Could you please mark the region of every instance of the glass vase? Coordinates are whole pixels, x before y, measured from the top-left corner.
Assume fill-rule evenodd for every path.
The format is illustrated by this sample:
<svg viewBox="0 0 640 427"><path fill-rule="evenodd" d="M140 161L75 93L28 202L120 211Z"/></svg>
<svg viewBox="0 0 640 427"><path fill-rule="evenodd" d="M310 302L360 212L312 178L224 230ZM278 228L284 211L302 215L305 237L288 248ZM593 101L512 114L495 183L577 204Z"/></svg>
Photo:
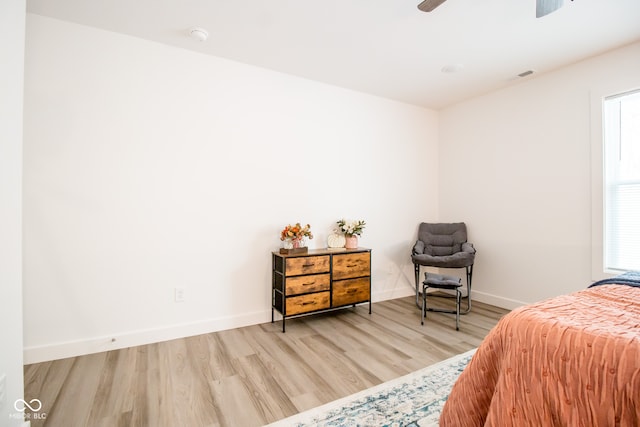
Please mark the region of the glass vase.
<svg viewBox="0 0 640 427"><path fill-rule="evenodd" d="M293 239L289 238L287 238L283 240L283 244L282 245L283 249L293 249Z"/></svg>

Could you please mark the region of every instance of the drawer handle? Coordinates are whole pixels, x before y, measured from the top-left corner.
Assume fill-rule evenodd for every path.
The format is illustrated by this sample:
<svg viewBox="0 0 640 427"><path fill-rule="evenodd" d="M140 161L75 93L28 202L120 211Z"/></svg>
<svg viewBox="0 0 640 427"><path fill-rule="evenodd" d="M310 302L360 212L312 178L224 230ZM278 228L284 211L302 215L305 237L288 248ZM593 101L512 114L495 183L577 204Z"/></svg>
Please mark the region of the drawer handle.
<svg viewBox="0 0 640 427"><path fill-rule="evenodd" d="M303 264L302 268L303 267L305 268L308 267L312 267L316 264L312 263L308 263L310 264Z"/></svg>
<svg viewBox="0 0 640 427"><path fill-rule="evenodd" d="M345 267L352 268L359 266L356 264L352 264L354 265L348 265Z"/></svg>
<svg viewBox="0 0 640 427"><path fill-rule="evenodd" d="M312 301L310 302L304 302L303 301L302 306L310 305L314 305L316 303Z"/></svg>
<svg viewBox="0 0 640 427"><path fill-rule="evenodd" d="M315 283L315 281L307 283L305 283L302 284L302 286L307 286L314 285Z"/></svg>

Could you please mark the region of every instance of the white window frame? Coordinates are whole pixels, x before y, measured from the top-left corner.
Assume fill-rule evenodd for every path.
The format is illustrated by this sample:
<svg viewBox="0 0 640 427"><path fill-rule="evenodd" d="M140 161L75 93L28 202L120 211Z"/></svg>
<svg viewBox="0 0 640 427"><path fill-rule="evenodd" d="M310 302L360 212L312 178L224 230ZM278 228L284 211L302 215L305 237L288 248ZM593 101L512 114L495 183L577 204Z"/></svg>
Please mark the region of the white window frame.
<svg viewBox="0 0 640 427"><path fill-rule="evenodd" d="M607 85L591 90L591 200L592 204L591 209L592 227L591 240L591 277L594 282L620 274L618 270L605 270L604 255L604 211L605 207L604 200L604 111L603 107L605 98L617 95L640 90L637 80L634 84L621 82Z"/></svg>

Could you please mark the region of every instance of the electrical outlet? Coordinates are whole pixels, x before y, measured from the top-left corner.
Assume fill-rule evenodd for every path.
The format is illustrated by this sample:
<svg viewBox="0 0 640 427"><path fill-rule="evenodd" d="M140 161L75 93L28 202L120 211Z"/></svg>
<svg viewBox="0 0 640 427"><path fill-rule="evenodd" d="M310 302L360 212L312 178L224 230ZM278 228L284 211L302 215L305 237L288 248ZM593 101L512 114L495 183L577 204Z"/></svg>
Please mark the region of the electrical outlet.
<svg viewBox="0 0 640 427"><path fill-rule="evenodd" d="M174 298L176 303L180 302L184 302L185 298L185 288L183 287L176 287L174 290Z"/></svg>
<svg viewBox="0 0 640 427"><path fill-rule="evenodd" d="M0 406L1 408L4 404L6 400L6 374L2 374L1 376L0 374Z"/></svg>

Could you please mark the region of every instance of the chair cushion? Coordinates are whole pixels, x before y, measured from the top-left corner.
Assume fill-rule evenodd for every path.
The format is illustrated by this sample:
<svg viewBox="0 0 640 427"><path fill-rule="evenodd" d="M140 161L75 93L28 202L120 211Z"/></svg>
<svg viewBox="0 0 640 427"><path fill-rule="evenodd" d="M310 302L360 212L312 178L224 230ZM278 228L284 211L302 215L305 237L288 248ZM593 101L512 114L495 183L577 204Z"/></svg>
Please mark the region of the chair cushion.
<svg viewBox="0 0 640 427"><path fill-rule="evenodd" d="M424 254L435 256L449 256L461 251L463 242L464 244L467 240L466 224L462 223L421 223L418 232L418 240L422 241L425 245L424 250Z"/></svg>
<svg viewBox="0 0 640 427"><path fill-rule="evenodd" d="M452 255L444 256L434 256L426 254L412 254L412 260L414 264L437 267L448 268L460 268L470 266L474 263L475 254L468 252L459 252Z"/></svg>
<svg viewBox="0 0 640 427"><path fill-rule="evenodd" d="M454 289L461 286L461 280L459 277L430 273L426 272L425 275L425 280L423 283L425 287L430 287L442 289Z"/></svg>

